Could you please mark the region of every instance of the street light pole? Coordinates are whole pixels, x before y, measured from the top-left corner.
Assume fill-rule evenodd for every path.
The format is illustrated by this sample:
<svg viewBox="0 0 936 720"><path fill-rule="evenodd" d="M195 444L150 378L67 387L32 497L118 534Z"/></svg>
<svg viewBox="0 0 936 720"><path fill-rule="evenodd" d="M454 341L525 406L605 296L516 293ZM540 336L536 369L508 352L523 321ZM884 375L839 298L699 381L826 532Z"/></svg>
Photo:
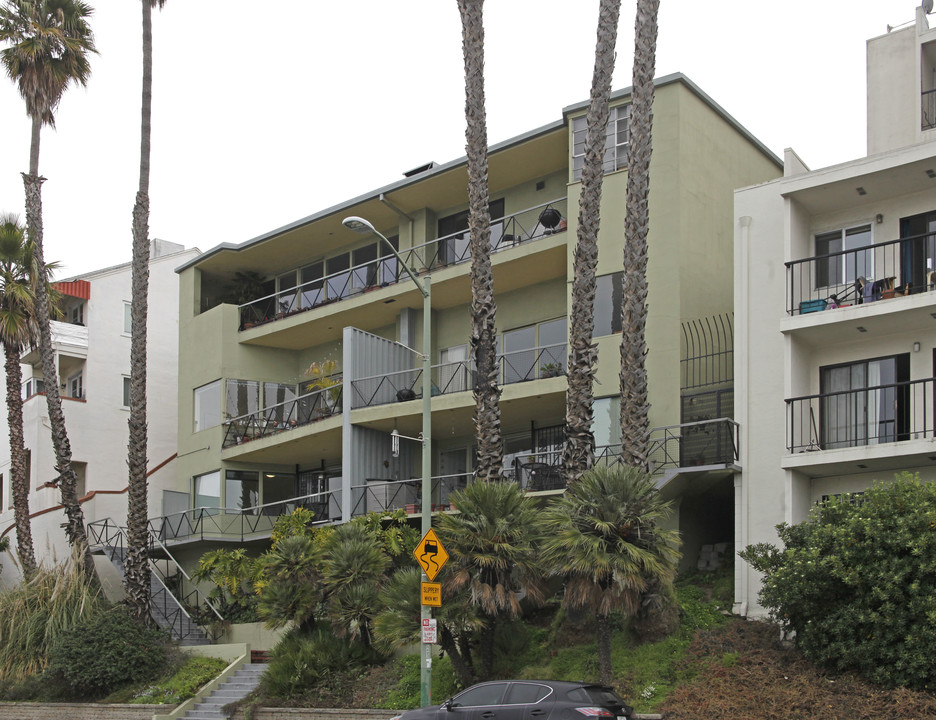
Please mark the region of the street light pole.
<svg viewBox="0 0 936 720"><path fill-rule="evenodd" d="M421 535L425 537L431 528L431 514L432 510L431 497L431 388L431 278L427 275L420 280L417 275L405 262L397 250L385 236L376 230L370 222L360 217L352 216L341 221L344 226L358 233L370 233L376 236L390 249L397 260L412 280L423 297L423 342L422 365L422 467L421 490ZM421 703L423 707L431 704L431 644L421 641L420 666L421 670L420 677ZM420 608L421 628L424 620L431 619L431 608L422 604L420 595ZM428 583L428 576L423 572L422 581Z"/></svg>

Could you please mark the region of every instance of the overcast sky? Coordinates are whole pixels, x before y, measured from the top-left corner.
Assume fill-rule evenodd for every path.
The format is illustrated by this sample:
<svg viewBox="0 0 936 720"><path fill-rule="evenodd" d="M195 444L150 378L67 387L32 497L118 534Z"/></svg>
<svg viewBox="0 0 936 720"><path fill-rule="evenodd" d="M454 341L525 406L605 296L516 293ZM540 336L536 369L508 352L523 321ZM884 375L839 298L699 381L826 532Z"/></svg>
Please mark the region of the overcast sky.
<svg viewBox="0 0 936 720"><path fill-rule="evenodd" d="M432 160L443 163L464 156L464 101L460 25L456 0L280 0L276 2L169 0L162 11L154 11L154 97L150 235L206 250L222 242L240 242L399 179L403 172ZM914 19L913 0L790 0L780 3L741 0L661 1L656 74L684 73L778 156L790 146L814 169L865 155L865 41ZM128 261L131 256L131 212L138 181L141 30L139 3L126 0L91 0L97 48L88 87L68 90L57 113L57 130L43 129L41 152L46 259L62 262L61 278ZM598 0L489 0L485 3L487 132L492 144L561 118L561 108L588 98L594 54ZM20 172L28 168L29 121L12 81L0 79L0 211L25 212ZM614 89L631 85L635 0L622 4Z"/></svg>

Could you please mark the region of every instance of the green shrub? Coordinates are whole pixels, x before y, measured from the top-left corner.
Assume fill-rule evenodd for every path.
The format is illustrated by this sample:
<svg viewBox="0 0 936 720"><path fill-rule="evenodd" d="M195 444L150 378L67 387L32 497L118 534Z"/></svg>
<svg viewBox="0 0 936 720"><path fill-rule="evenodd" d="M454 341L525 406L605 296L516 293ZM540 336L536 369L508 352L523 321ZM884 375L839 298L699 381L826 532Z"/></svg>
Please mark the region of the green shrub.
<svg viewBox="0 0 936 720"><path fill-rule="evenodd" d="M147 687L137 692L129 702L135 704L178 704L194 696L198 690L216 678L228 665L227 661L219 658L207 657L192 657L187 659L179 669L170 677L164 681Z"/></svg>
<svg viewBox="0 0 936 720"><path fill-rule="evenodd" d="M936 653L936 487L904 472L891 483L878 483L862 496L847 496L816 506L809 520L794 526L780 525L778 530L784 549L765 544L750 546L740 555L765 576L759 600L777 620L796 632L796 643L813 662L839 670L856 669L873 682L887 686L927 687L932 684Z"/></svg>
<svg viewBox="0 0 936 720"><path fill-rule="evenodd" d="M101 613L63 633L52 647L48 674L64 682L76 696L97 696L106 694L121 685L133 682L144 682L158 676L165 665L168 647L165 635L160 631L145 627L134 620L124 608L118 606Z"/></svg>
<svg viewBox="0 0 936 720"><path fill-rule="evenodd" d="M291 631L284 636L273 649L273 655L263 679L263 693L267 695L284 698L298 697L314 686L341 671L364 668L382 661L383 657L375 650L360 643L337 638L328 629L317 628L310 631Z"/></svg>
<svg viewBox="0 0 936 720"><path fill-rule="evenodd" d="M7 679L15 682L31 676L40 676L48 663L49 651L61 634L101 612L105 603L96 580L92 581L81 569L81 561L72 557L67 563L50 568L41 567L28 582L23 582L0 595L0 680Z"/></svg>
<svg viewBox="0 0 936 720"><path fill-rule="evenodd" d="M399 678L397 685L388 692L385 700L376 704L376 707L397 710L405 710L421 706L421 675L420 658L415 655L407 655L393 662ZM456 676L448 657L434 659L432 667L432 704L439 704L456 693L458 689Z"/></svg>

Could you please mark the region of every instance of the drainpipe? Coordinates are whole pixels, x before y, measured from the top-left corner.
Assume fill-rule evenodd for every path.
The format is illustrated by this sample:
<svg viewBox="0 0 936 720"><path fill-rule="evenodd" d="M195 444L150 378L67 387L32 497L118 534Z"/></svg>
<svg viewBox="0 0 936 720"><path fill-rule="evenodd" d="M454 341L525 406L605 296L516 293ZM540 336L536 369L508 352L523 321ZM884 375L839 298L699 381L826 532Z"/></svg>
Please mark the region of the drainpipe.
<svg viewBox="0 0 936 720"><path fill-rule="evenodd" d="M736 475L734 483L736 553L749 544L749 483L745 482L745 472L749 472L748 461L748 404L751 399L749 377L750 359L750 228L752 217L743 215L739 218L740 230L740 239L737 250L736 267L740 271L737 296L744 301L740 306L741 317L736 319L742 331L742 353L735 352L736 358L743 353L743 360L737 368L741 372L736 374L736 387L741 388L743 400L740 406L742 415L738 419L741 429L739 453L739 463L743 471ZM735 600L732 612L743 617L747 617L749 600L749 577L752 570L745 562L735 562Z"/></svg>

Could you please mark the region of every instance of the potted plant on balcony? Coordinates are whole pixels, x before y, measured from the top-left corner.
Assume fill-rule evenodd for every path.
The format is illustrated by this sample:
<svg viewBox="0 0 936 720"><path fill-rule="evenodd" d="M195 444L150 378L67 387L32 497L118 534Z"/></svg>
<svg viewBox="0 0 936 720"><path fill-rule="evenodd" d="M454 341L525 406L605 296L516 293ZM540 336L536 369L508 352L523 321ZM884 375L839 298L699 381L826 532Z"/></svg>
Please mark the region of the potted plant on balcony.
<svg viewBox="0 0 936 720"><path fill-rule="evenodd" d="M313 392L317 390L327 390L327 398L323 411L323 415L329 415L334 412L340 397L340 389L341 381L334 377L337 365L334 360L327 360L322 362L313 362L305 372L306 377L312 378L304 386L304 393Z"/></svg>
<svg viewBox="0 0 936 720"><path fill-rule="evenodd" d="M540 378L549 378L556 377L562 374L562 367L560 364L549 362L540 367Z"/></svg>

